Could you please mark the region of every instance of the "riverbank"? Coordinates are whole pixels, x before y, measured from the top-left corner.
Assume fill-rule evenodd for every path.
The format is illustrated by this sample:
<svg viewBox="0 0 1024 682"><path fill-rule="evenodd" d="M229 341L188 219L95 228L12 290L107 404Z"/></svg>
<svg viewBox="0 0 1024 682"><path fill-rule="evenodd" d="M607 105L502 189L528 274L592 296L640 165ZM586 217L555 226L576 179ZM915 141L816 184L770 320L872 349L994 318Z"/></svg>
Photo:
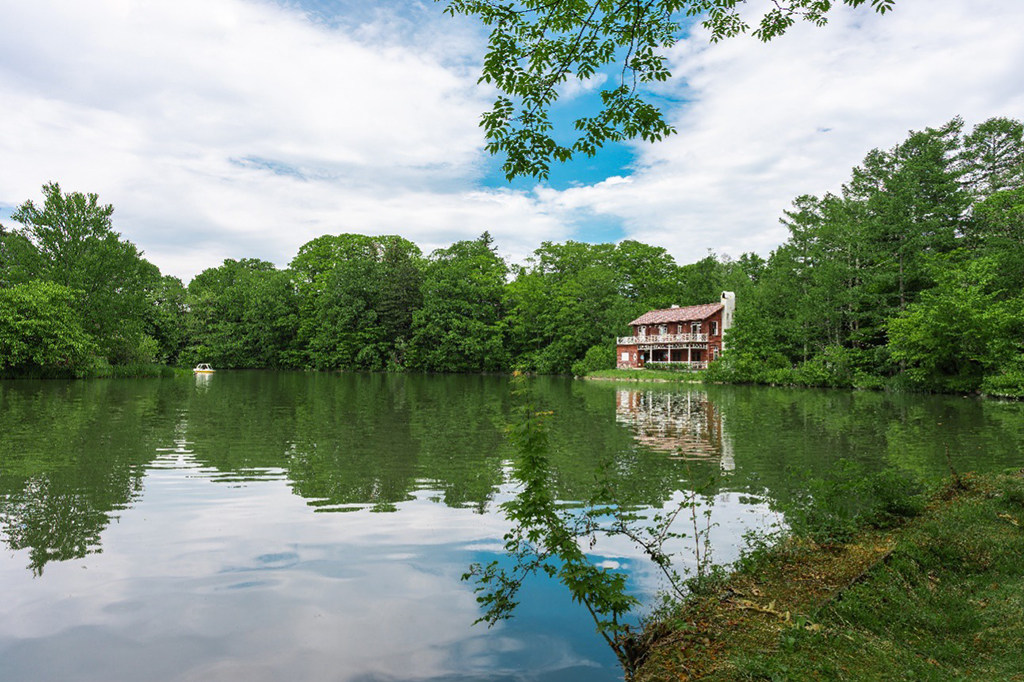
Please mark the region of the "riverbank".
<svg viewBox="0 0 1024 682"><path fill-rule="evenodd" d="M11 375L0 374L0 379L22 380L26 379L39 380L60 379L58 380L79 379L136 378L166 378L190 376L192 372L188 369L153 363L139 363L124 365L112 365L104 363L73 373L61 373L53 371L24 371Z"/></svg>
<svg viewBox="0 0 1024 682"><path fill-rule="evenodd" d="M646 628L647 639L654 642L636 681L687 680L730 682L745 680L1024 680L1024 659L1018 650L1024 638L1024 508L1024 476L1020 471L1010 474L956 477L933 496L924 513L892 531L865 530L843 545L824 546L808 541L790 540L741 562L738 571L713 593L692 597Z"/></svg>
<svg viewBox="0 0 1024 682"><path fill-rule="evenodd" d="M614 369L592 371L578 378L594 380L694 384L707 382L740 385L757 385L775 387L810 388L836 388L852 390L875 390L918 393L943 393L944 391L927 390L902 383L895 377L886 382L881 378L864 376L857 382L839 382L818 378L797 378L793 372L777 372L771 377L739 377L713 369L709 371L670 371L644 368L628 370ZM1019 376L1007 374L985 382L980 390L971 392L947 392L956 395L977 395L988 398L1019 400L1024 399L1024 381Z"/></svg>
<svg viewBox="0 0 1024 682"><path fill-rule="evenodd" d="M635 381L665 383L680 383L695 384L703 382L704 373L700 371L674 371L651 369L637 369L631 370L611 369L590 372L580 378L594 380Z"/></svg>

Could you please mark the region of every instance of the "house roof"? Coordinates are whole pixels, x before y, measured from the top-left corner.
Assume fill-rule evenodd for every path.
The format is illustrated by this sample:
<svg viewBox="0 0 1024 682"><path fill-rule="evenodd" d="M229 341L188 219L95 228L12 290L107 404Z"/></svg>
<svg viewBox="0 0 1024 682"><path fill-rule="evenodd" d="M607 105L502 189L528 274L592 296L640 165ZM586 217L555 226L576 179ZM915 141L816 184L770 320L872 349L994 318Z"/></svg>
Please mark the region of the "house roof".
<svg viewBox="0 0 1024 682"><path fill-rule="evenodd" d="M710 304L654 310L648 312L632 321L629 325L639 325L658 324L674 322L697 321L705 319L723 308L723 303Z"/></svg>

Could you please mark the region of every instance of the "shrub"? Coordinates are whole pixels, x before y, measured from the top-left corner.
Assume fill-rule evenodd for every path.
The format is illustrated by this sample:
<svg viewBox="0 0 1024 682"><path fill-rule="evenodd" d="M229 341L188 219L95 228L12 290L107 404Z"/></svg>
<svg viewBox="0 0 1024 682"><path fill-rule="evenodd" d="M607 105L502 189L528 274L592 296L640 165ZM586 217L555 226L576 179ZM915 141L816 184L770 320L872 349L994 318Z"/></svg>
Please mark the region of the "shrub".
<svg viewBox="0 0 1024 682"><path fill-rule="evenodd" d="M1016 361L1004 367L999 374L987 376L983 380L981 386L982 393L995 396L1024 398L1024 358L1018 358Z"/></svg>
<svg viewBox="0 0 1024 682"><path fill-rule="evenodd" d="M573 363L571 369L573 375L578 376L583 376L591 372L606 369L612 369L616 367L615 354L615 347L607 344L602 344L593 346L587 351L583 358Z"/></svg>
<svg viewBox="0 0 1024 682"><path fill-rule="evenodd" d="M33 281L0 290L0 376L77 376L87 368L95 351L94 339L85 331L77 308L79 292L51 282Z"/></svg>
<svg viewBox="0 0 1024 682"><path fill-rule="evenodd" d="M870 507L862 514L865 521L877 527L888 527L901 520L919 515L924 509L924 487L918 479L908 472L894 468L887 468L869 477L864 482L864 496L868 501Z"/></svg>
<svg viewBox="0 0 1024 682"><path fill-rule="evenodd" d="M707 381L717 381L729 383L792 383L790 375L789 362L781 353L772 353L764 357L757 355L732 352L726 352L720 359L709 364L705 377Z"/></svg>
<svg viewBox="0 0 1024 682"><path fill-rule="evenodd" d="M108 360L111 365L143 365L153 363L160 354L159 343L150 336L143 334L135 337L112 339L108 340Z"/></svg>

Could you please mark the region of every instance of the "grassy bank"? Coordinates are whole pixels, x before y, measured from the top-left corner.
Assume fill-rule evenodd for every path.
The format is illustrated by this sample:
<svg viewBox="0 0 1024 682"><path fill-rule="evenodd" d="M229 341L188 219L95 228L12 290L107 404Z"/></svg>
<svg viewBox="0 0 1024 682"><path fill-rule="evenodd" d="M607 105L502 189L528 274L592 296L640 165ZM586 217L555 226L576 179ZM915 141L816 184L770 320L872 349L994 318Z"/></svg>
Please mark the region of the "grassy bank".
<svg viewBox="0 0 1024 682"><path fill-rule="evenodd" d="M111 365L103 363L77 372L63 372L55 369L43 370L29 370L6 374L0 373L0 379L83 379L106 378L167 378L179 376L191 376L191 370L152 363L139 363L123 365Z"/></svg>
<svg viewBox="0 0 1024 682"><path fill-rule="evenodd" d="M191 375L191 370L150 363L137 363L124 365L105 365L91 370L86 374L86 378L166 378Z"/></svg>
<svg viewBox="0 0 1024 682"><path fill-rule="evenodd" d="M843 544L823 545L793 538L742 562L721 588L690 599L647 627L651 651L636 680L783 681L814 680L860 681L889 680L1024 680L1024 657L1019 653L1024 637L1024 475L1017 473L981 477L965 476L943 486L918 517L893 530L863 530Z"/></svg>
<svg viewBox="0 0 1024 682"><path fill-rule="evenodd" d="M702 383L704 373L700 371L672 371L653 369L637 369L633 370L607 369L587 373L583 378L601 380L639 381L658 382L689 383Z"/></svg>

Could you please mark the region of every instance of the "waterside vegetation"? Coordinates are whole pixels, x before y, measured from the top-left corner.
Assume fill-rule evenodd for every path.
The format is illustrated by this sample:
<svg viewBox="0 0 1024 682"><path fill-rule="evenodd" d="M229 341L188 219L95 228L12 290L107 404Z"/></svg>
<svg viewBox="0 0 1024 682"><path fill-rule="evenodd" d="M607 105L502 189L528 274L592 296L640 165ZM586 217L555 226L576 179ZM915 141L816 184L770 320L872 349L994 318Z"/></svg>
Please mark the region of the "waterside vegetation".
<svg viewBox="0 0 1024 682"><path fill-rule="evenodd" d="M499 255L489 233L424 255L415 244L398 236L324 235L303 245L286 269L254 258L230 259L197 275L188 285L163 274L113 228L111 206L100 204L96 195L62 191L56 183L43 186L43 206L27 201L11 215L18 229L0 228L0 376L89 376L120 368L209 362L216 367L439 372L527 372L582 375L614 367L614 341L630 320L651 309L716 301L722 289L737 292L737 311L722 360L711 364L704 378L711 381L1024 395L1024 127L1019 121L995 117L966 132L960 119L912 133L892 149L871 151L838 194L798 197L782 219L791 236L766 259L750 252L734 260L712 254L694 263L680 266L664 249L629 240L617 244L543 243L523 264L511 264Z"/></svg>
<svg viewBox="0 0 1024 682"><path fill-rule="evenodd" d="M742 680L940 680L963 679L1008 680L1024 678L1024 663L1017 648L1024 635L1024 565L1018 560L1024 548L1024 471L995 475L955 475L929 498L925 510L907 523L866 525L842 540L795 534L781 543L752 552L718 588L671 605L648 624L648 636L655 641L635 680L647 682L674 679L738 682Z"/></svg>
<svg viewBox="0 0 1024 682"><path fill-rule="evenodd" d="M776 526L747 535L747 549L730 566L716 564L710 548L715 480L661 509L636 510L623 504L615 489L615 476L598 474L593 496L572 505L560 504L551 486L546 420L551 413L537 408L526 389L518 391L521 404L508 429L517 495L500 506L513 527L505 536L506 559L472 567L463 579L474 580L485 623L512 617L519 589L536 572L558 580L592 617L597 631L616 655L628 682L679 679L740 680L1013 679L1024 671L1013 645L1023 635L1024 609L1019 597L1024 571L1018 559L1024 545L1024 470L982 477L957 473L948 446L945 450L950 478L930 489L910 470L892 465L873 472L843 459L823 478L809 476L793 494L770 502L780 516ZM608 536L630 541L664 578L664 599L639 628L632 627L640 602L628 589L625 571L603 563L589 553ZM677 572L678 557L689 553L695 565Z"/></svg>
<svg viewBox="0 0 1024 682"><path fill-rule="evenodd" d="M665 370L647 367L641 369L604 369L587 372L582 376L588 379L626 381L681 383L702 383L704 373L700 371Z"/></svg>

